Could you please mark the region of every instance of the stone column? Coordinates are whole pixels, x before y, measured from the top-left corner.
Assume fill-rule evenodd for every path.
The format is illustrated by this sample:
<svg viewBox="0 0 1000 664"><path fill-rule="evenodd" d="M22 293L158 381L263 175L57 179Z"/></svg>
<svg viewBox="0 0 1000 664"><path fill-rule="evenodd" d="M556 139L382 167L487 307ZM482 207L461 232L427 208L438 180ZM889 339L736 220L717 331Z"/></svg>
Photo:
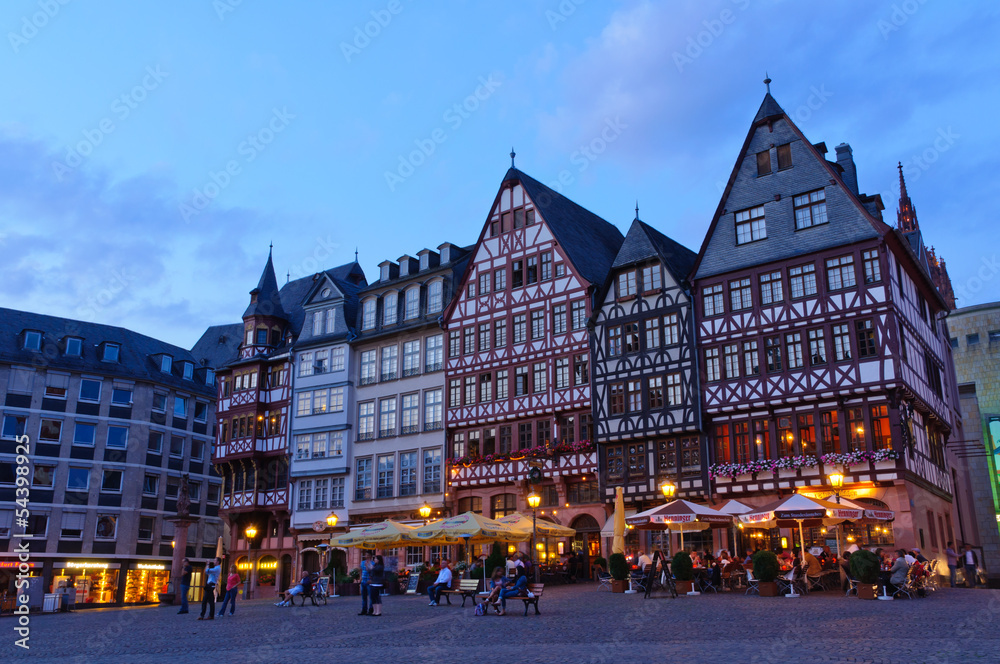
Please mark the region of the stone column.
<svg viewBox="0 0 1000 664"><path fill-rule="evenodd" d="M182 561L186 556L187 539L189 526L199 519L186 516L167 517L166 521L174 523L175 527L173 554L171 573L171 587L174 593L174 604L178 606L181 602L181 577L183 573Z"/></svg>

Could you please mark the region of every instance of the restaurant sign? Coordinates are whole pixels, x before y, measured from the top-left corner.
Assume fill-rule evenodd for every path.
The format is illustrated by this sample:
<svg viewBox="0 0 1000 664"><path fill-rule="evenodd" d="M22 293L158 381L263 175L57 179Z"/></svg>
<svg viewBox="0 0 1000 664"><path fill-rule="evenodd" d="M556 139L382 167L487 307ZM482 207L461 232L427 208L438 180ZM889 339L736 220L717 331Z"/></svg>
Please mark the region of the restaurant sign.
<svg viewBox="0 0 1000 664"><path fill-rule="evenodd" d="M108 569L110 563L104 562L66 562L66 568L85 569Z"/></svg>
<svg viewBox="0 0 1000 664"><path fill-rule="evenodd" d="M37 564L33 562L21 562L14 560L5 560L0 562L0 569L18 569L22 566L26 566L29 568L34 568Z"/></svg>
<svg viewBox="0 0 1000 664"><path fill-rule="evenodd" d="M876 519L883 520L893 520L895 517L895 513L892 511L878 510L865 510L866 515Z"/></svg>
<svg viewBox="0 0 1000 664"><path fill-rule="evenodd" d="M154 564L146 563L137 563L137 569L142 570L157 570L161 571L166 569L165 565L161 563Z"/></svg>
<svg viewBox="0 0 1000 664"><path fill-rule="evenodd" d="M795 511L775 511L775 518L782 519L792 519L796 520L801 519L806 519L821 518L827 515L825 510L797 510Z"/></svg>

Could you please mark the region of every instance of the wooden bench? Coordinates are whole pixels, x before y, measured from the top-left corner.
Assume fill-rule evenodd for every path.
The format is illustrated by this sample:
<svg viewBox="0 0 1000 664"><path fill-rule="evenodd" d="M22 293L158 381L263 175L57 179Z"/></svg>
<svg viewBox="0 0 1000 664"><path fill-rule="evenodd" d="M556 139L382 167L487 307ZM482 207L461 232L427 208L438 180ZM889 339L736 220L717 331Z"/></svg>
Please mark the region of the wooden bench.
<svg viewBox="0 0 1000 664"><path fill-rule="evenodd" d="M462 606L463 608L467 599L474 599L479 589L480 579L460 579L457 588L452 588L447 590L441 591L441 595L443 595L450 606L450 594L460 595L462 598Z"/></svg>
<svg viewBox="0 0 1000 664"><path fill-rule="evenodd" d="M540 583L538 584L529 584L527 589L534 597L528 597L527 595L519 596L507 597L506 600L520 600L524 602L524 616L527 616L528 608L529 606L533 606L535 611L535 615L541 615L538 606L538 602L543 593L545 583Z"/></svg>

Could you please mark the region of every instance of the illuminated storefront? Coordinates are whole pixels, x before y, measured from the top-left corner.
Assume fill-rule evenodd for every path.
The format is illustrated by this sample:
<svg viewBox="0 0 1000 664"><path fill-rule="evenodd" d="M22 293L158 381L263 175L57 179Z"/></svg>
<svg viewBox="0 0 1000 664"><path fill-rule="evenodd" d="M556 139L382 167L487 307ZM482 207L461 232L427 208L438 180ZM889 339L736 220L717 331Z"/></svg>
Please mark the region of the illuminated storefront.
<svg viewBox="0 0 1000 664"><path fill-rule="evenodd" d="M170 578L169 565L162 563L136 563L136 569L127 570L124 604L143 603L152 603L158 601L158 594L167 592Z"/></svg>
<svg viewBox="0 0 1000 664"><path fill-rule="evenodd" d="M76 588L76 605L97 604L113 604L118 602L118 586L121 563L102 561L71 561L63 563L55 562L49 592L54 592L62 585Z"/></svg>

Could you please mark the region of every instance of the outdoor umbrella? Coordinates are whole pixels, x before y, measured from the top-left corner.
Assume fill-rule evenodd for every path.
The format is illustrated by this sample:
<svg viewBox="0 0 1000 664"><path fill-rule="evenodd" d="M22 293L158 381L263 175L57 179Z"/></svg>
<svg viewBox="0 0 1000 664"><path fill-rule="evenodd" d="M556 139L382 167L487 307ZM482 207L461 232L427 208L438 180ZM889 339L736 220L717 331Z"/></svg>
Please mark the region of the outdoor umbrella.
<svg viewBox="0 0 1000 664"><path fill-rule="evenodd" d="M750 512L753 508L735 499L730 499L716 509L723 514L728 514L734 517L733 526L732 554L735 559L740 557L740 552L736 550L738 519L738 515Z"/></svg>
<svg viewBox="0 0 1000 664"><path fill-rule="evenodd" d="M677 499L667 504L655 507L627 518L626 522L636 528L648 530L657 529L667 529L680 532L681 536L681 550L684 546L683 536L685 531L699 531L715 527L728 527L732 525L733 519L732 515L724 514L705 505L701 505L681 499Z"/></svg>
<svg viewBox="0 0 1000 664"><path fill-rule="evenodd" d="M842 557L841 540L841 530L839 526L843 523L851 523L855 525L867 525L878 524L893 521L895 517L895 512L884 509L880 509L858 504L844 498L840 498L838 502L834 503L844 509L858 511L862 512L860 518L846 518L838 522L836 534L837 548L837 555ZM843 515L839 510L836 514ZM841 568L841 574L843 577L843 571Z"/></svg>
<svg viewBox="0 0 1000 664"><path fill-rule="evenodd" d="M494 542L523 542L531 538L531 531L524 532L511 526L470 511L462 514L438 520L417 528L413 532L415 538L423 544L436 543L454 544L459 538L469 544L480 544Z"/></svg>
<svg viewBox="0 0 1000 664"><path fill-rule="evenodd" d="M613 539L612 549L612 553L618 553L625 554L624 536L626 527L623 488L619 486L616 490Z"/></svg>
<svg viewBox="0 0 1000 664"><path fill-rule="evenodd" d="M537 519L537 534L543 537L572 537L576 533L575 529L559 525L544 519ZM533 519L529 516L516 512L496 519L496 522L510 526L514 529L531 533L533 529Z"/></svg>
<svg viewBox="0 0 1000 664"><path fill-rule="evenodd" d="M738 515L743 523L760 528L794 528L798 526L800 537L800 550L803 563L805 563L804 527L834 526L845 521L864 518L864 508L834 503L816 498L812 498L799 494L791 495L750 512Z"/></svg>
<svg viewBox="0 0 1000 664"><path fill-rule="evenodd" d="M366 526L331 538L330 545L334 547L354 547L374 549L391 548L419 543L414 535L415 527L390 520L386 521Z"/></svg>
<svg viewBox="0 0 1000 664"><path fill-rule="evenodd" d="M222 536L219 536L216 549L215 556L217 558L222 559L224 555L224 551L223 540Z"/></svg>

